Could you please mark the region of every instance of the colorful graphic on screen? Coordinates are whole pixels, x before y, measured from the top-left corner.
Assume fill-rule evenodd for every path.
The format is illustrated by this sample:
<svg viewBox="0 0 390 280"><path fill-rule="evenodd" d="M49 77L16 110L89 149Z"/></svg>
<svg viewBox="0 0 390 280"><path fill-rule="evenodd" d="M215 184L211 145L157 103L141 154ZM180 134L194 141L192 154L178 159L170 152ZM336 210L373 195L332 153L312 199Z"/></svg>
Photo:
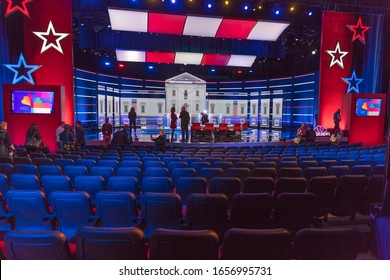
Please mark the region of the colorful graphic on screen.
<svg viewBox="0 0 390 280"><path fill-rule="evenodd" d="M356 100L356 116L380 116L381 112L381 109L382 99L365 99L361 98Z"/></svg>
<svg viewBox="0 0 390 280"><path fill-rule="evenodd" d="M54 92L42 91L35 91L17 90L13 90L12 93L12 112L19 114L53 114L54 104Z"/></svg>

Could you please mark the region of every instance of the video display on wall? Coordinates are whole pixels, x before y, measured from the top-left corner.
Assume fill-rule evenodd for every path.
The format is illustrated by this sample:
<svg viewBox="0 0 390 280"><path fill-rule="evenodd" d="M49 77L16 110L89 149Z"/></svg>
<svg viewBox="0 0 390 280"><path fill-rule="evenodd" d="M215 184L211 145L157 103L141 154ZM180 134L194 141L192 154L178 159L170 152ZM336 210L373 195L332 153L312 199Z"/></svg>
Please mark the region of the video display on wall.
<svg viewBox="0 0 390 280"><path fill-rule="evenodd" d="M381 115L381 111L382 99L375 99L360 98L356 99L356 116L379 116Z"/></svg>
<svg viewBox="0 0 390 280"><path fill-rule="evenodd" d="M11 112L17 114L54 114L54 92L50 91L43 91L21 90L12 90L11 93Z"/></svg>

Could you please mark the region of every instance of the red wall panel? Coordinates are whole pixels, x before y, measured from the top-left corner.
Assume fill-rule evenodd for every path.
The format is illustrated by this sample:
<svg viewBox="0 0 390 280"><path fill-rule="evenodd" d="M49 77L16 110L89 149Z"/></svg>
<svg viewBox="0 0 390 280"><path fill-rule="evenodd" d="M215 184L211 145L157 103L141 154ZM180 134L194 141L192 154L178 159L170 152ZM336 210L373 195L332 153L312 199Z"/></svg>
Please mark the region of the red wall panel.
<svg viewBox="0 0 390 280"><path fill-rule="evenodd" d="M342 131L345 127L345 121L343 117L342 99L346 91L346 83L340 78L350 77L351 75L353 51L353 47L351 40L352 32L347 29L346 24L354 24L354 15L350 14L331 12L323 12L322 31L322 38L320 60L320 80L319 103L319 123L329 129L334 127L333 116L334 112L340 107L342 110L341 114L342 118L340 124ZM335 50L337 42L339 42L341 51L345 51L350 52L342 58L344 66L343 68L336 64L329 68L331 60L331 56L325 50Z"/></svg>

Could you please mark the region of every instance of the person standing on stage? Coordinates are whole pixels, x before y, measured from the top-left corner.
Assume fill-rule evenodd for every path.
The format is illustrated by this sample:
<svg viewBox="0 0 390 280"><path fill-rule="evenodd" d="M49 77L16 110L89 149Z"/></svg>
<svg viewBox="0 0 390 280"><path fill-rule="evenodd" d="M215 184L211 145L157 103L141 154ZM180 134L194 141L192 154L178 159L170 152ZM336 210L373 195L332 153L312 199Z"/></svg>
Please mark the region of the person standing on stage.
<svg viewBox="0 0 390 280"><path fill-rule="evenodd" d="M335 129L339 130L339 125L341 118L341 109L339 108L334 114L333 118L335 126L334 125L334 130L337 130Z"/></svg>
<svg viewBox="0 0 390 280"><path fill-rule="evenodd" d="M188 112L186 110L184 106L181 109L181 111L179 117L181 120L182 141L183 142L188 142L189 136L188 128L190 121L190 116Z"/></svg>
<svg viewBox="0 0 390 280"><path fill-rule="evenodd" d="M130 133L133 127L134 131L135 140L137 140L136 129L136 121L137 115L135 111L135 109L133 106L128 114L129 121L130 127Z"/></svg>
<svg viewBox="0 0 390 280"><path fill-rule="evenodd" d="M177 127L177 122L178 118L176 114L175 113L175 107L172 107L171 110L171 120L170 127L172 131L171 134L171 142L174 142L174 134L175 130Z"/></svg>
<svg viewBox="0 0 390 280"><path fill-rule="evenodd" d="M105 119L105 122L102 127L103 139L106 145L109 145L111 142L111 138L113 130L113 128L112 124L109 123L109 119L107 116Z"/></svg>
<svg viewBox="0 0 390 280"><path fill-rule="evenodd" d="M76 134L76 140L78 144L79 144L81 148L85 146L86 142L85 137L85 131L83 127L82 126L82 122L78 120L77 122L76 120L76 130L75 128Z"/></svg>
<svg viewBox="0 0 390 280"><path fill-rule="evenodd" d="M56 141L58 149L62 150L62 144L60 140L60 135L64 130L65 124L64 120L63 122L62 120L57 128L55 134L56 132Z"/></svg>

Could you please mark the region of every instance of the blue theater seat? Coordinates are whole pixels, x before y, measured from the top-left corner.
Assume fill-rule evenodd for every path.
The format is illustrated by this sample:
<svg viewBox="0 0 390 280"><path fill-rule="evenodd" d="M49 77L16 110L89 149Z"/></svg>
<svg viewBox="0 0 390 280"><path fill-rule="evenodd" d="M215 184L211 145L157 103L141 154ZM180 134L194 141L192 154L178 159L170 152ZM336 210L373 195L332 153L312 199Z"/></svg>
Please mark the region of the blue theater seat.
<svg viewBox="0 0 390 280"><path fill-rule="evenodd" d="M115 171L112 167L108 166L92 166L90 170L90 175L93 176L101 176L104 180L105 183L108 182L109 178L110 177L115 175Z"/></svg>
<svg viewBox="0 0 390 280"><path fill-rule="evenodd" d="M139 193L138 180L136 177L126 176L111 176L109 179L107 187L108 191L117 192L129 192L133 193L138 199Z"/></svg>
<svg viewBox="0 0 390 280"><path fill-rule="evenodd" d="M119 176L129 176L137 178L139 181L141 178L142 172L140 168L136 167L118 167L116 175Z"/></svg>
<svg viewBox="0 0 390 280"><path fill-rule="evenodd" d="M318 217L325 216L325 221L327 218L327 216L330 212L332 208L333 198L334 192L337 186L338 181L336 176L319 176L317 177L312 177L309 182L307 191L316 195L315 202L315 216Z"/></svg>
<svg viewBox="0 0 390 280"><path fill-rule="evenodd" d="M55 158L53 162L54 165L59 165L63 170L64 166L69 165L74 165L74 163L73 159L67 158Z"/></svg>
<svg viewBox="0 0 390 280"><path fill-rule="evenodd" d="M36 175L30 174L12 174L10 178L11 187L14 189L19 190L39 190L41 189L38 177Z"/></svg>
<svg viewBox="0 0 390 280"><path fill-rule="evenodd" d="M43 157L41 158L33 158L32 161L34 165L38 167L42 165L53 165L53 160L49 158Z"/></svg>
<svg viewBox="0 0 390 280"><path fill-rule="evenodd" d="M32 174L38 176L39 176L38 170L36 166L32 164L14 164L14 172L17 174Z"/></svg>
<svg viewBox="0 0 390 280"><path fill-rule="evenodd" d="M105 189L105 185L103 177L99 176L77 176L75 179L74 184L74 188L78 191L82 191L87 192L90 196L91 203L94 205L95 203L95 197L98 192L106 190Z"/></svg>
<svg viewBox="0 0 390 280"><path fill-rule="evenodd" d="M68 241L63 233L54 231L36 232L14 231L10 231L5 234L4 239L7 257L11 260L71 260L72 258L71 252L69 248Z"/></svg>
<svg viewBox="0 0 390 280"><path fill-rule="evenodd" d="M217 234L210 230L191 230L189 231L181 230L163 229L159 228L153 232L150 238L150 259L155 260L214 260L218 259L218 249L219 239Z"/></svg>
<svg viewBox="0 0 390 280"><path fill-rule="evenodd" d="M63 168L64 175L69 177L69 178L71 182L72 186L74 186L74 181L77 176L84 176L88 175L88 170L86 166L68 165Z"/></svg>
<svg viewBox="0 0 390 280"><path fill-rule="evenodd" d="M40 177L44 176L45 175L63 175L63 173L61 167L57 165L40 165L39 167L38 165L38 170Z"/></svg>
<svg viewBox="0 0 390 280"><path fill-rule="evenodd" d="M176 193L180 195L183 204L186 204L187 199L190 194L194 193L206 193L207 186L207 182L205 178L201 177L181 177L176 180Z"/></svg>
<svg viewBox="0 0 390 280"><path fill-rule="evenodd" d="M118 169L119 167L119 161L117 160L103 159L101 159L97 161L97 166L106 166L111 167L115 170L114 171Z"/></svg>
<svg viewBox="0 0 390 280"><path fill-rule="evenodd" d="M281 177L277 179L276 183L275 196L277 196L282 193L304 193L306 189L307 184L307 180L305 178L301 177L297 178L298 177Z"/></svg>
<svg viewBox="0 0 390 280"><path fill-rule="evenodd" d="M306 167L304 171L303 176L308 180L309 180L313 177L320 176L326 176L327 174L327 168L325 167Z"/></svg>
<svg viewBox="0 0 390 280"><path fill-rule="evenodd" d="M131 227L137 225L138 221L138 218L136 206L136 200L135 195L129 192L98 192L95 198L96 204L96 215L99 220L103 225L105 227Z"/></svg>
<svg viewBox="0 0 390 280"><path fill-rule="evenodd" d="M49 231L55 229L54 225L48 205L46 197L42 191L36 190L9 190L6 195L6 199L10 214L15 218L15 229L23 231Z"/></svg>
<svg viewBox="0 0 390 280"><path fill-rule="evenodd" d="M171 193L173 192L173 188L172 179L168 177L145 177L142 181L142 193L150 192L161 193Z"/></svg>
<svg viewBox="0 0 390 280"><path fill-rule="evenodd" d="M53 214L57 218L58 222L57 230L62 232L67 238L71 242L72 242L76 232L80 227L93 225L95 220L92 212L92 208L90 202L90 197L88 193L82 191L70 192L66 192L56 191L58 192L53 192L50 199L50 203L52 207Z"/></svg>
<svg viewBox="0 0 390 280"><path fill-rule="evenodd" d="M56 191L72 191L71 184L69 177L62 175L45 175L41 177L41 182L42 188L46 196L49 200L52 193Z"/></svg>
<svg viewBox="0 0 390 280"><path fill-rule="evenodd" d="M209 186L208 188L210 193L217 194L215 193L221 194L225 194L228 198L229 204L230 206L234 195L240 192L241 190L241 181L239 178L235 177L214 177L210 179Z"/></svg>
<svg viewBox="0 0 390 280"><path fill-rule="evenodd" d="M155 229L160 228L176 229L180 228L180 221L182 217L181 210L181 200L179 195L171 193L147 193L140 196L141 203L141 207L142 219L145 224L144 234L146 238L149 238Z"/></svg>
<svg viewBox="0 0 390 280"><path fill-rule="evenodd" d="M203 168L210 168L211 166L212 165L208 162L198 161L194 162L193 162L190 164L190 168L194 168L197 172L199 177L199 171Z"/></svg>
<svg viewBox="0 0 390 280"><path fill-rule="evenodd" d="M242 192L245 193L267 193L272 194L275 189L275 180L270 177L248 177L243 181L242 188Z"/></svg>
<svg viewBox="0 0 390 280"><path fill-rule="evenodd" d="M82 260L146 260L146 247L143 232L139 229L134 227L108 228L82 227L77 230L75 238L76 252L77 259Z"/></svg>
<svg viewBox="0 0 390 280"><path fill-rule="evenodd" d="M6 193L10 190L10 187L8 179L6 175L0 173L0 192L5 198Z"/></svg>
<svg viewBox="0 0 390 280"><path fill-rule="evenodd" d="M75 165L78 166L83 166L87 167L88 170L90 170L90 168L96 165L96 161L92 159L78 159L75 161Z"/></svg>

